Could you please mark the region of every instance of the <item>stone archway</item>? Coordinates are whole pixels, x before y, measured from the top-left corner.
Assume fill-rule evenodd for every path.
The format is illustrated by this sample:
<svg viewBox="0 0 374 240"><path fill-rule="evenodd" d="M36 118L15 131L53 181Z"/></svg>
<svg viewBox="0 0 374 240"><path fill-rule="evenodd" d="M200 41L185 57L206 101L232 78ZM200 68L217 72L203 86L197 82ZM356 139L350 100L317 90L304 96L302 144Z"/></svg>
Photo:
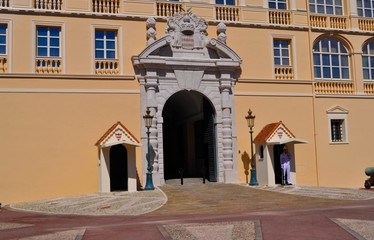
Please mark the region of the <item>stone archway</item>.
<svg viewBox="0 0 374 240"><path fill-rule="evenodd" d="M233 91L235 82L241 73L240 65L241 61L238 55L226 45L225 25L221 22L218 26L218 39L209 39L206 32L207 26L205 20L190 12L174 13L174 17L168 18L167 34L156 41L155 37L155 20L151 17L147 21L148 46L137 56L133 56L133 65L140 84L141 100L141 114L145 113L146 108L150 109L154 119L150 129L151 157L154 185L162 185L165 181L165 150L169 146L164 146L163 131L164 118L163 113L169 99L173 99L173 95L181 91L193 91L202 95L211 103L212 110L215 114L216 146L216 162L217 166L216 177L218 182L238 182L236 155L236 125L234 116L235 112ZM146 146L147 142L146 128L142 125L142 145ZM143 147L142 158L143 167L147 165L146 154L146 147ZM143 170L143 182L147 171Z"/></svg>
<svg viewBox="0 0 374 240"><path fill-rule="evenodd" d="M163 120L163 130L164 176L166 180L180 177L180 171L183 171L183 176L187 178L192 177L192 178L203 177L213 182L217 181L217 164L216 159L217 151L216 147L217 143L215 125L215 112L208 99L201 94L195 91L188 91L184 90L176 93L168 99L164 106L162 114Z"/></svg>

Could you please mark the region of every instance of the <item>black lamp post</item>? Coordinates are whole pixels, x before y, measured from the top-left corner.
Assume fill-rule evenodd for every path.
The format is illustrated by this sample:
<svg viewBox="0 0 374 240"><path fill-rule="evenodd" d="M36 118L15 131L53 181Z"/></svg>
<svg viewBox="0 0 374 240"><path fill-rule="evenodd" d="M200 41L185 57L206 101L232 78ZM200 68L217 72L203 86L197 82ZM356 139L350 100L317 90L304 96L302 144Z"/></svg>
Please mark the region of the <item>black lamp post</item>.
<svg viewBox="0 0 374 240"><path fill-rule="evenodd" d="M257 186L258 184L257 180L257 176L254 162L253 143L253 135L252 137L253 132L252 128L254 127L254 123L255 117L256 116L252 115L252 111L249 108L248 115L244 118L246 118L248 127L250 128L250 135L251 153L251 171L250 181L249 185L253 186Z"/></svg>
<svg viewBox="0 0 374 240"><path fill-rule="evenodd" d="M147 160L147 164L146 183L144 190L154 190L153 180L152 177L150 153L150 130L149 130L152 125L152 121L153 117L150 113L149 107L147 107L146 113L143 117L145 124L146 129L147 127L147 145L148 149Z"/></svg>

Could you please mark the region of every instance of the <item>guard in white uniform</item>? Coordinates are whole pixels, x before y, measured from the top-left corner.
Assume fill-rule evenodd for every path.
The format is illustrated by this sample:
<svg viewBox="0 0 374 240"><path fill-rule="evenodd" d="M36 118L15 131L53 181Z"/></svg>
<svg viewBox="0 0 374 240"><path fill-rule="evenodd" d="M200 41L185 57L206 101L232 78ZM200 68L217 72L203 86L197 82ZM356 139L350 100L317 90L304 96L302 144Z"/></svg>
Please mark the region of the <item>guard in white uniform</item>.
<svg viewBox="0 0 374 240"><path fill-rule="evenodd" d="M283 148L283 152L280 156L280 160L282 172L282 185L292 185L290 181L290 162L292 158L291 154L288 151L287 147L285 145Z"/></svg>

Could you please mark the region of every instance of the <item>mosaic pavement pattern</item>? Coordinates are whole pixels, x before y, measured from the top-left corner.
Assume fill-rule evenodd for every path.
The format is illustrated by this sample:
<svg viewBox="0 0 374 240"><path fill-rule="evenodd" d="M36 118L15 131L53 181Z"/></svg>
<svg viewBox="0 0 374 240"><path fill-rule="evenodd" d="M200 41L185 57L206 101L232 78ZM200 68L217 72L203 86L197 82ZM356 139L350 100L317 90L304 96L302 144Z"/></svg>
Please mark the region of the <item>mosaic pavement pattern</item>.
<svg viewBox="0 0 374 240"><path fill-rule="evenodd" d="M366 220L346 219L336 218L338 219L330 219L333 221L341 227L347 231L356 238L360 240L374 240L374 221Z"/></svg>
<svg viewBox="0 0 374 240"><path fill-rule="evenodd" d="M24 203L15 204L11 205L11 208L16 209L39 212L46 212L56 214L92 215L94 216L103 215L139 215L154 211L164 205L168 201L166 196L160 189L156 189L153 191L140 191L131 193L127 192L90 194L81 196L53 199Z"/></svg>
<svg viewBox="0 0 374 240"><path fill-rule="evenodd" d="M350 200L368 200L374 198L374 191L370 191L363 189L341 188L329 188L319 187L301 186L303 187L293 185L291 186L261 186L256 188L264 190L296 195L312 197L325 198L329 199Z"/></svg>
<svg viewBox="0 0 374 240"><path fill-rule="evenodd" d="M163 235L166 240L262 240L260 224L258 221L243 221L241 222L231 222L209 223L196 223L182 224L164 225L158 228Z"/></svg>

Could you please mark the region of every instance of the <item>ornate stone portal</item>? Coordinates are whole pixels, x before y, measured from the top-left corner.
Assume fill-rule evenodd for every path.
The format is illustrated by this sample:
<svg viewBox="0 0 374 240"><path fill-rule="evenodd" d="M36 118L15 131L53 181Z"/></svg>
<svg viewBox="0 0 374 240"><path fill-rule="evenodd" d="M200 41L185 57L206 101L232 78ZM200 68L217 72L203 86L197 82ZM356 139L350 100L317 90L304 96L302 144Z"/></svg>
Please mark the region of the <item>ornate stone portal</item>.
<svg viewBox="0 0 374 240"><path fill-rule="evenodd" d="M208 26L204 19L198 17L189 11L182 13L177 13L172 17L168 18L167 23L166 35L156 40L156 21L152 18L147 19L147 47L137 56L133 56L133 65L141 87L141 111L144 115L147 106L151 109L151 114L155 116L150 130L151 156L154 184L161 185L165 183L164 173L163 118L163 110L166 102L174 94L184 90L199 92L209 100L215 112L215 147L217 182L238 182L236 154L236 131L234 115L235 111L234 107L233 86L241 72L240 64L241 60L237 54L226 45L226 27L223 23L219 24L217 29L218 39L208 39L206 30ZM143 124L142 131L142 143L144 147L142 152L143 166L143 180L145 180L147 146L146 129Z"/></svg>

